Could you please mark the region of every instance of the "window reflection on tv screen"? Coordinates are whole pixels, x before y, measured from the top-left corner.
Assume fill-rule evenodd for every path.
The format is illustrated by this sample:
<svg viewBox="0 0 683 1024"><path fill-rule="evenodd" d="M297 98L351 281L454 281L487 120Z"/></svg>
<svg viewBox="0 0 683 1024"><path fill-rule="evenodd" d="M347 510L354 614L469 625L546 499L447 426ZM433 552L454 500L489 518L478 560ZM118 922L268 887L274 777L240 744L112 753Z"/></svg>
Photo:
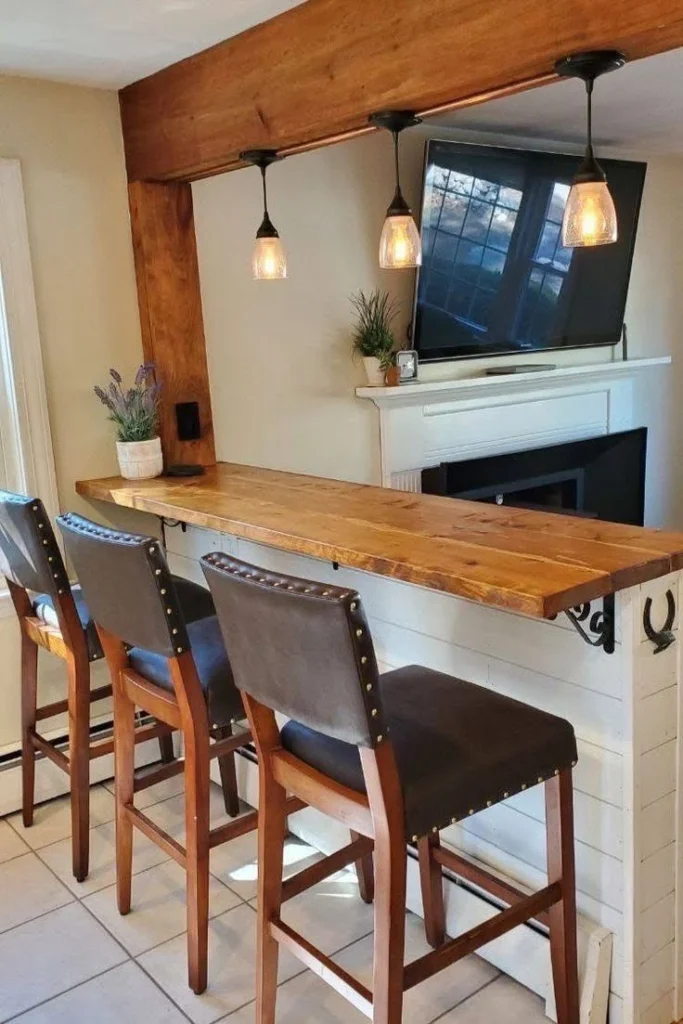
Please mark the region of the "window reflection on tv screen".
<svg viewBox="0 0 683 1024"><path fill-rule="evenodd" d="M572 155L503 149L431 140L427 145L422 214L423 265L417 280L414 341L422 360L614 344L620 339L646 164L602 159L618 214L619 238L617 244L572 250L562 246L561 224L571 182L580 158Z"/></svg>

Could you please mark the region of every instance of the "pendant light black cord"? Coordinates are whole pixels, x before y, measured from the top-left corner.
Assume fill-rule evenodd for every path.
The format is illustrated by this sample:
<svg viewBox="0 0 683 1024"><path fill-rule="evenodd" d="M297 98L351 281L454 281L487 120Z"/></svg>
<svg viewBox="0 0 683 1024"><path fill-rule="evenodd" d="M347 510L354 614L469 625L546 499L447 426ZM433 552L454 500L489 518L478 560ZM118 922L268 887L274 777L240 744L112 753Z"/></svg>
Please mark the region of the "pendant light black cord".
<svg viewBox="0 0 683 1024"><path fill-rule="evenodd" d="M594 78L589 78L585 81L587 97L587 139L586 156L592 159L594 158L592 138L592 99L594 83Z"/></svg>
<svg viewBox="0 0 683 1024"><path fill-rule="evenodd" d="M394 146L395 166L396 190L397 195L401 195L400 180L400 172L399 149L399 131L393 131Z"/></svg>
<svg viewBox="0 0 683 1024"><path fill-rule="evenodd" d="M264 210L264 218L268 217L267 197L266 178L266 174L267 166L264 162L260 167L262 179L263 200Z"/></svg>

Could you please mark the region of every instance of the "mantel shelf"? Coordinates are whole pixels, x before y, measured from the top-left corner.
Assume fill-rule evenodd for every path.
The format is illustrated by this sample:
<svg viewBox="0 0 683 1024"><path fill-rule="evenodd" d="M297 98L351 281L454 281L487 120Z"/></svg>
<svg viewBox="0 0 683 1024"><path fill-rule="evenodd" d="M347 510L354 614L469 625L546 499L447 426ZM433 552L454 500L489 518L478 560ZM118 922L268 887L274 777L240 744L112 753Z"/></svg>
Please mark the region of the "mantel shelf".
<svg viewBox="0 0 683 1024"><path fill-rule="evenodd" d="M622 379L637 375L641 370L671 364L672 360L670 356L562 367L550 370L495 376L482 375L455 379L419 382L397 386L371 387L367 386L356 388L356 397L371 400L380 408L414 405L451 400L479 398L494 398L532 391L544 391L570 386L577 383L588 383Z"/></svg>

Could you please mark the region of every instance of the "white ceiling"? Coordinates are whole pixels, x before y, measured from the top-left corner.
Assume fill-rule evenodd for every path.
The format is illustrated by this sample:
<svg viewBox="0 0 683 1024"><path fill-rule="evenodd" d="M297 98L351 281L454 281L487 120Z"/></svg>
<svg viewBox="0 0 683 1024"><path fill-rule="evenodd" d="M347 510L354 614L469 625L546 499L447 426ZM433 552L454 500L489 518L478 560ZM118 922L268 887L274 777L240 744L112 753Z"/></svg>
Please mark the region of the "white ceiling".
<svg viewBox="0 0 683 1024"><path fill-rule="evenodd" d="M594 139L600 145L668 153L683 152L683 48L628 64L620 70L607 75L596 84L594 96ZM564 81L447 115L431 123L564 142L583 142L585 138L585 94L583 84L576 81Z"/></svg>
<svg viewBox="0 0 683 1024"><path fill-rule="evenodd" d="M297 5L303 0L0 0L0 72L116 89L225 39Z"/></svg>

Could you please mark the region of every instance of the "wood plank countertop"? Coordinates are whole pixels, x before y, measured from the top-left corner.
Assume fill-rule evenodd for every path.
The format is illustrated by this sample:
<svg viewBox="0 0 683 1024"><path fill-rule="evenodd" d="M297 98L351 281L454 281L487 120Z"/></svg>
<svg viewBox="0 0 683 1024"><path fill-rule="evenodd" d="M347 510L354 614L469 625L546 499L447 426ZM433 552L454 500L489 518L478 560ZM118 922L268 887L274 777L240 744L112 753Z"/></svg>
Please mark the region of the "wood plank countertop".
<svg viewBox="0 0 683 1024"><path fill-rule="evenodd" d="M541 618L683 568L683 533L674 533L541 512L420 494L221 462L202 476L188 479L166 478L135 482L116 477L78 482L75 488L80 496L109 502L292 551L409 582L496 607Z"/></svg>

